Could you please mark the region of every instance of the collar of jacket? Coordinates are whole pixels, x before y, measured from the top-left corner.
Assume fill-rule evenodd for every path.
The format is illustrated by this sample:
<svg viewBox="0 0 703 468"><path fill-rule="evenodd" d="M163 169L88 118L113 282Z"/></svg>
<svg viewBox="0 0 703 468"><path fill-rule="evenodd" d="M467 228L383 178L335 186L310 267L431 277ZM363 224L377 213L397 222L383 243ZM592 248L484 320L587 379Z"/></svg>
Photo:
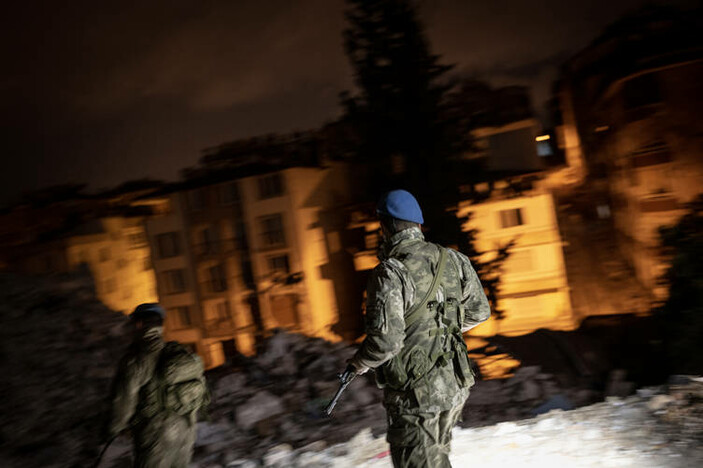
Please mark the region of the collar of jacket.
<svg viewBox="0 0 703 468"><path fill-rule="evenodd" d="M424 241L424 236L419 227L412 227L396 233L383 243L380 248L378 253L378 257L381 261L391 257L392 251L394 248L404 241L415 240Z"/></svg>
<svg viewBox="0 0 703 468"><path fill-rule="evenodd" d="M155 327L150 327L144 330L140 338L143 340L148 341L161 338L163 334L163 326L153 326Z"/></svg>

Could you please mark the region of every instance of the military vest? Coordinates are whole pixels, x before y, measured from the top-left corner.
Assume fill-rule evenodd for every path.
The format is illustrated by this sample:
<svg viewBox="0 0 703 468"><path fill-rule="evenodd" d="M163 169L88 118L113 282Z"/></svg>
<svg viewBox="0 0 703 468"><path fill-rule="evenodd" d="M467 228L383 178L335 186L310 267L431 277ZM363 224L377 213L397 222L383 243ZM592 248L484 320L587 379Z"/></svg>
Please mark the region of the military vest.
<svg viewBox="0 0 703 468"><path fill-rule="evenodd" d="M386 261L391 268L409 275L415 287L415 300L411 308L405 312L405 335L404 346L398 354L377 370L377 381L381 387L387 386L396 390L404 390L411 389L425 378L435 367L453 366L455 374L461 386L468 387L474 383L466 346L461 333L461 327L464 317L464 308L461 303L462 293L459 270L449 257L448 251L440 246L420 240L402 241L391 250Z"/></svg>

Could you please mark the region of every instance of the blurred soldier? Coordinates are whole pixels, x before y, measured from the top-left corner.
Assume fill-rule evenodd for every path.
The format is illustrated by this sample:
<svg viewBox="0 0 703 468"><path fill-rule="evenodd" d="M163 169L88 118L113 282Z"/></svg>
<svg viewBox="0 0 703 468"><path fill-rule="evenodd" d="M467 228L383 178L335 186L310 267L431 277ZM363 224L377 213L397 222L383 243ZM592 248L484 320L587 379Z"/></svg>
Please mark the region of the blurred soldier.
<svg viewBox="0 0 703 468"><path fill-rule="evenodd" d="M355 356L348 362L357 374L362 374L370 368L376 369L376 379L379 387L384 388L384 403L388 419L388 438L394 467L450 467L449 458L451 431L458 420L474 380L462 334L490 317L489 305L480 282L468 258L459 252L426 242L420 229L423 218L418 202L410 193L403 190L394 190L382 197L377 208L381 223L383 242L379 252L380 264L373 270L367 286L366 337Z"/></svg>
<svg viewBox="0 0 703 468"><path fill-rule="evenodd" d="M134 331L134 341L121 361L113 386L111 402L111 413L107 433L111 439L126 429L131 429L134 441L135 468L164 468L187 467L191 458L196 435L196 419L198 410L210 401L203 373L203 366L200 358L175 342L164 343L162 336L165 311L156 302L139 305L130 316Z"/></svg>

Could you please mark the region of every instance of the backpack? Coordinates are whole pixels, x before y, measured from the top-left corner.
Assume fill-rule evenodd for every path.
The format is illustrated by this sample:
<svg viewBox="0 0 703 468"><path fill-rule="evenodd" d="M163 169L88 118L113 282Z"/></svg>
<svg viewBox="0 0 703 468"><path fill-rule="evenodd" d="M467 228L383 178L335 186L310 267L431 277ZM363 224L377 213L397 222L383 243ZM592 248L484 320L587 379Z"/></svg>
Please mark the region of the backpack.
<svg viewBox="0 0 703 468"><path fill-rule="evenodd" d="M405 343L401 351L377 371L377 381L381 387L387 386L396 390L405 390L415 387L434 367L452 365L456 377L462 387L470 387L475 383L468 356L468 351L460 329L464 319L464 306L454 296L460 297L460 291L446 290L445 294L450 295L442 302L436 302L434 298L440 285L443 281L448 255L446 249L438 246L441 258L429 289L423 299L412 307L405 315L406 335ZM394 268L403 267L403 261L394 260L389 263ZM394 261L400 264L394 266Z"/></svg>
<svg viewBox="0 0 703 468"><path fill-rule="evenodd" d="M194 415L200 410L207 406L211 400L204 375L204 367L199 356L189 351L178 342L172 341L166 343L161 353L157 367L156 374L158 385L158 396L161 408L164 412L186 416Z"/></svg>

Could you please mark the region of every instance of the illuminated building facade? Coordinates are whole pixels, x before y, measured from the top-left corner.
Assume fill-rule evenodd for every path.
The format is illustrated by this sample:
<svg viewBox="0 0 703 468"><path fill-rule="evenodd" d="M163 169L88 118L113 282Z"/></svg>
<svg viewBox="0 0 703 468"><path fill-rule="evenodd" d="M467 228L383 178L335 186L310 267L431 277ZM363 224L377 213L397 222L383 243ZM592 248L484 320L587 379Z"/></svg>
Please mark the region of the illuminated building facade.
<svg viewBox="0 0 703 468"><path fill-rule="evenodd" d="M673 224L684 212L685 205L703 191L703 122L699 116L703 103L703 40L699 29L682 13L662 6L643 11L635 22L623 20L566 64L560 88L560 96L567 153L587 175L586 184L593 189L602 186L610 199L610 209L620 249L633 269L638 280L656 297L664 297L665 289L657 283L666 266L659 250L658 227Z"/></svg>
<svg viewBox="0 0 703 468"><path fill-rule="evenodd" d="M460 218L470 217L463 227L464 231L477 229L475 248L482 253L481 260L489 260L495 257L499 247L515 241L509 256L502 266L500 277L499 307L505 311L505 317L499 321L494 317L471 332L474 336L512 335L529 333L539 328L562 330L574 329L578 325L571 308L570 294L554 200L552 193L537 186L516 195L506 180L501 180L490 184L485 183L477 190L490 190L490 197L480 202L461 202L456 215Z"/></svg>
<svg viewBox="0 0 703 468"><path fill-rule="evenodd" d="M346 183L343 164L331 163L322 167L250 168L238 170L232 178L191 180L158 197L152 196L140 202L161 205L160 213L147 221L148 239L152 245L160 302L169 311L165 329L167 337L190 345L204 357L208 367L217 366L241 353L250 354L255 351L257 335L281 328L331 340L340 339L331 327L339 321L340 306L350 301L340 297L339 286L332 280L339 276L340 264L336 257L342 250L340 233L330 224L336 204L344 201Z"/></svg>
<svg viewBox="0 0 703 468"><path fill-rule="evenodd" d="M533 119L524 119L513 122L503 122L494 126L477 128L473 133L477 149L468 159L483 159L487 170L483 181L460 186L464 199L455 208L458 219L470 218L462 227L463 231L476 230L474 247L482 254L481 260L489 260L495 255L498 248L514 240L514 245L500 275L499 307L506 313L501 320L491 319L472 331L472 336L513 335L529 333L539 328L570 330L578 326L578 319L573 313L561 238L554 199L550 187L561 180L554 181L553 172L538 154L536 141L540 134L537 122ZM362 248L355 252L354 260L357 271L368 272L377 265L376 251L379 241L379 225L372 208L359 206L351 212L349 229L358 231Z"/></svg>
<svg viewBox="0 0 703 468"><path fill-rule="evenodd" d="M11 265L18 271L35 274L48 274L74 271L86 267L93 277L96 295L103 303L113 310L128 314L141 302L157 302L156 283L151 265L150 250L145 236L142 217L115 217L97 218L84 223L63 235L49 241L21 247Z"/></svg>

